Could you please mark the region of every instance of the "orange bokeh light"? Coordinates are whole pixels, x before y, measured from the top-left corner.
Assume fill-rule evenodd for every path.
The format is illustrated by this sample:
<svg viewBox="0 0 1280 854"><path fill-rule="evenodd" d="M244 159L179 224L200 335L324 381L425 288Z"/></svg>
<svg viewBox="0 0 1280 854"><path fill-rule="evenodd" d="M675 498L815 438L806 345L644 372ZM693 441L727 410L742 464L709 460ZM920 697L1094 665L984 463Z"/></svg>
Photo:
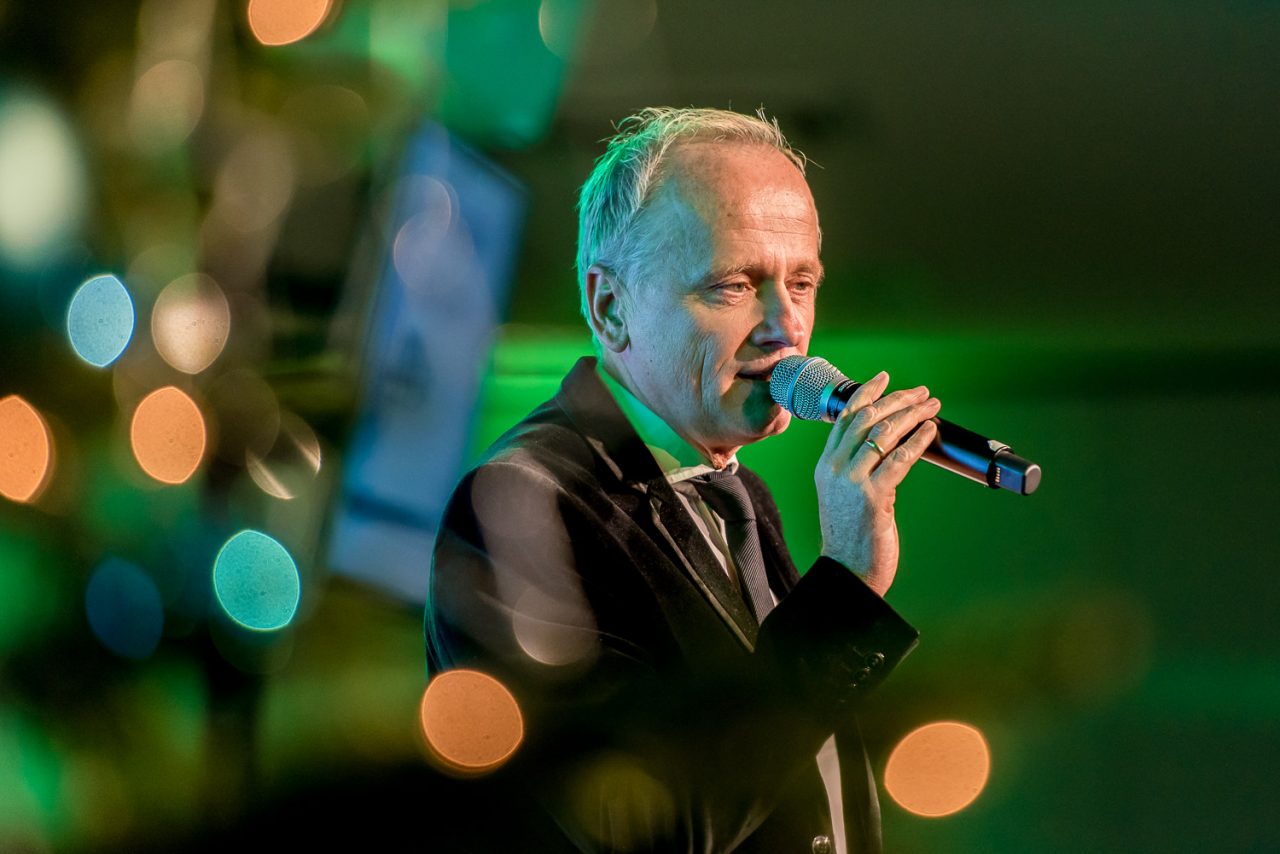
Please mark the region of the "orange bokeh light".
<svg viewBox="0 0 1280 854"><path fill-rule="evenodd" d="M143 470L154 479L169 484L183 483L194 473L204 455L206 440L205 422L199 408L191 398L175 386L167 386L151 393L138 405L132 420L130 436L134 456Z"/></svg>
<svg viewBox="0 0 1280 854"><path fill-rule="evenodd" d="M311 34L323 23L332 6L332 0L249 0L247 11L248 23L256 39L264 45L275 46L293 43Z"/></svg>
<svg viewBox="0 0 1280 854"><path fill-rule="evenodd" d="M420 707L420 723L432 758L446 770L463 775L476 775L495 770L510 758L523 740L523 720L518 704L509 690L499 680L478 671L458 669L440 673L432 678L423 696Z"/></svg>
<svg viewBox="0 0 1280 854"><path fill-rule="evenodd" d="M47 424L34 407L16 394L0 399L0 494L13 501L23 503L34 501L48 483L52 460L52 440Z"/></svg>
<svg viewBox="0 0 1280 854"><path fill-rule="evenodd" d="M909 812L928 817L945 816L963 809L975 800L985 786L990 771L990 753L984 737L975 727L958 722L937 722L922 726L906 735L892 751L885 769L884 780L885 788L897 803Z"/></svg>

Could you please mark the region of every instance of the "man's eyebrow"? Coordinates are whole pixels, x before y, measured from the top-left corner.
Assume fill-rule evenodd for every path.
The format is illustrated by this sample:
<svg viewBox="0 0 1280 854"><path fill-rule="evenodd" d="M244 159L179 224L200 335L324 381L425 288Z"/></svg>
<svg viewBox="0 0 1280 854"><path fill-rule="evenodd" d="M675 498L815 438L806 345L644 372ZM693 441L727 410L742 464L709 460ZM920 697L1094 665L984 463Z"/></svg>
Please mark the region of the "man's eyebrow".
<svg viewBox="0 0 1280 854"><path fill-rule="evenodd" d="M716 268L711 270L698 281L700 285L710 285L735 275L746 274L754 278L761 278L760 268L751 262L738 265ZM824 278L825 270L820 261L806 262L799 263L790 273L794 274L804 274L813 275L819 282Z"/></svg>
<svg viewBox="0 0 1280 854"><path fill-rule="evenodd" d="M738 274L749 273L755 269L753 265L748 263L734 266L730 266L713 268L699 279L699 284L713 284L722 280Z"/></svg>
<svg viewBox="0 0 1280 854"><path fill-rule="evenodd" d="M819 260L812 262L804 262L798 265L794 272L799 273L806 273L814 276L820 282L825 276L825 269Z"/></svg>

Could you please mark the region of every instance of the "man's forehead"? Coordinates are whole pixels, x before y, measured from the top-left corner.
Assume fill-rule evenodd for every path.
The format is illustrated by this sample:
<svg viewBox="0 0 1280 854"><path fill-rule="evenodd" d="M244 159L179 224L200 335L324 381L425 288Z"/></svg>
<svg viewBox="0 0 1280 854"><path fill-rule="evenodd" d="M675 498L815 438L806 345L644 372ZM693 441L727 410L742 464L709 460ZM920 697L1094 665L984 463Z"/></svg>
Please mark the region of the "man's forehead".
<svg viewBox="0 0 1280 854"><path fill-rule="evenodd" d="M773 219L790 218L809 224L817 215L809 187L799 169L787 156L773 147L751 143L694 140L680 143L670 153L658 195L679 206L689 206L706 222L743 216L762 216Z"/></svg>
<svg viewBox="0 0 1280 854"><path fill-rule="evenodd" d="M775 200L785 205L812 208L812 197L804 177L794 162L775 148L761 144L696 139L677 143L668 155L668 162L660 180L664 189L673 190L686 200L697 205L719 202L734 205L757 204L765 200Z"/></svg>

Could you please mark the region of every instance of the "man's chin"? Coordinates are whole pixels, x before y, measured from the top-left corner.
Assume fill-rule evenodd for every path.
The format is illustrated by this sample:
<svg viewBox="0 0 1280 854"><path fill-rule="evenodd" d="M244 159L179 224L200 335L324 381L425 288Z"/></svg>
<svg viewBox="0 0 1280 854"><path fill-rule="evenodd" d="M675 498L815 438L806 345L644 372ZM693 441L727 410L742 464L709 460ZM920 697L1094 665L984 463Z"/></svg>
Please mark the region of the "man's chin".
<svg viewBox="0 0 1280 854"><path fill-rule="evenodd" d="M789 426L793 417L791 413L775 404L769 420L766 426L766 436L778 435L786 430Z"/></svg>
<svg viewBox="0 0 1280 854"><path fill-rule="evenodd" d="M755 442L784 432L790 424L792 417L791 413L772 403L768 410L755 415L747 413L748 428L747 432L752 437L744 443Z"/></svg>

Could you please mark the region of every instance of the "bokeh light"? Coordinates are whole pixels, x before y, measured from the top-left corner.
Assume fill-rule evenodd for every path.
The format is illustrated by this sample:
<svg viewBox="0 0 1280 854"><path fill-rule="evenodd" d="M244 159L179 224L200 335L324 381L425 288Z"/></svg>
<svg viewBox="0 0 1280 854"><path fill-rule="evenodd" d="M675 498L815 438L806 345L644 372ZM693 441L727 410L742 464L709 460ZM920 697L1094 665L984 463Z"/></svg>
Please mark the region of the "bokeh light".
<svg viewBox="0 0 1280 854"><path fill-rule="evenodd" d="M73 349L83 360L97 367L105 367L117 359L128 345L133 333L135 318L133 302L123 283L117 277L108 274L92 277L82 284L73 296L67 312L67 330Z"/></svg>
<svg viewBox="0 0 1280 854"><path fill-rule="evenodd" d="M204 370L220 355L226 344L231 324L230 304L216 282L206 274L191 274L172 281L158 296L152 311L151 324L152 338L158 353L171 367L188 374L196 374Z"/></svg>
<svg viewBox="0 0 1280 854"><path fill-rule="evenodd" d="M453 189L438 179L428 176L416 176L401 183L400 191L403 206L412 213L398 231L393 243L392 259L397 272L405 284L411 288L423 288L434 271L443 266L439 255L457 215L458 203Z"/></svg>
<svg viewBox="0 0 1280 854"><path fill-rule="evenodd" d="M157 63L140 75L134 87L129 112L129 131L134 142L141 150L155 152L169 149L186 139L198 123L204 110L204 79L198 68L190 61L171 59Z"/></svg>
<svg viewBox="0 0 1280 854"><path fill-rule="evenodd" d="M265 129L247 134L237 143L224 160L215 180L215 205L211 215L240 233L257 232L275 223L291 201L294 190L295 174L294 156L289 141L282 133Z"/></svg>
<svg viewBox="0 0 1280 854"><path fill-rule="evenodd" d="M580 592L568 598L553 597L534 587L529 587L516 600L512 613L512 625L514 636L525 654L536 661L551 666L564 666L581 663L594 658L598 653L598 635L592 614Z"/></svg>
<svg viewBox="0 0 1280 854"><path fill-rule="evenodd" d="M363 95L349 88L328 83L304 89L290 98L283 106L281 116L292 129L297 154L300 183L317 186L333 181L351 172L357 165L368 142L371 119L370 109Z"/></svg>
<svg viewBox="0 0 1280 854"><path fill-rule="evenodd" d="M21 269L34 268L48 261L50 252L74 234L79 225L85 209L87 180L83 164L72 130L53 107L30 95L0 96L0 261Z"/></svg>
<svg viewBox="0 0 1280 854"><path fill-rule="evenodd" d="M669 839L677 821L675 800L669 789L646 771L636 757L619 752L607 751L592 757L575 769L568 781L569 807L580 827L599 845L613 851L653 851L655 839Z"/></svg>
<svg viewBox="0 0 1280 854"><path fill-rule="evenodd" d="M318 439L307 423L291 413L281 412L280 428L274 443L265 455L259 455L251 448L246 450L246 467L252 479L260 489L275 498L290 500L302 493L313 484L321 466L322 454Z"/></svg>
<svg viewBox="0 0 1280 854"><path fill-rule="evenodd" d="M216 0L144 0L139 9L138 18L138 42L140 54L161 55L190 58L201 57L208 48L207 41L215 20Z"/></svg>
<svg viewBox="0 0 1280 854"><path fill-rule="evenodd" d="M575 43L581 30L582 6L573 0L541 0L538 17L539 31L544 43L551 52L563 59L570 59L574 53Z"/></svg>
<svg viewBox="0 0 1280 854"><path fill-rule="evenodd" d="M300 597L300 578L295 562L283 545L270 536L256 530L244 530L231 537L218 552L213 571L213 585L216 598L227 615L237 623L247 628L262 631L277 630L289 624L295 615Z"/></svg>
<svg viewBox="0 0 1280 854"><path fill-rule="evenodd" d="M314 32L325 20L332 5L332 0L249 0L247 12L248 23L255 38L264 45L273 46L285 45L298 41Z"/></svg>
<svg viewBox="0 0 1280 854"><path fill-rule="evenodd" d="M499 468L492 469L481 467L472 479L470 496L482 526L486 542L492 540L502 544L513 543L521 554L530 554L535 545L550 538L550 533L562 528L554 494L545 495L515 488L510 477ZM554 556L564 558L565 554L557 552Z"/></svg>
<svg viewBox="0 0 1280 854"><path fill-rule="evenodd" d="M966 807L976 799L986 784L990 768L990 754L986 741L977 729L965 723L945 721L924 725L907 734L894 748L887 763L884 776L884 786L894 801L909 812L926 817L939 817L954 813Z"/></svg>
<svg viewBox="0 0 1280 854"><path fill-rule="evenodd" d="M75 596L63 597L64 587L51 578L50 567L56 565L60 553L53 550L56 543L41 542L32 525L11 525L0 521L0 662L8 662L15 650L34 648L51 635L61 631L64 625L61 619L75 604Z"/></svg>
<svg viewBox="0 0 1280 854"><path fill-rule="evenodd" d="M16 394L0 399L0 495L16 502L28 502L36 500L49 481L53 458L53 443L47 423L33 406Z"/></svg>
<svg viewBox="0 0 1280 854"><path fill-rule="evenodd" d="M622 60L638 52L653 33L658 15L657 0L615 0L591 5L587 25L579 24L575 34L572 15L582 13L574 8L574 0L542 0L539 17L540 31L549 50L566 59L573 57L589 67ZM584 32L589 34L589 38L581 38Z"/></svg>
<svg viewBox="0 0 1280 854"><path fill-rule="evenodd" d="M163 633L164 613L160 594L154 581L138 567L119 558L108 558L97 567L91 576L85 592L85 608L90 628L101 643L111 651L123 657L137 660L149 657L156 649Z"/></svg>
<svg viewBox="0 0 1280 854"><path fill-rule="evenodd" d="M1065 695L1078 702L1104 702L1134 688L1146 678L1151 669L1155 642L1150 602L1118 585L1095 582L1088 588L1063 597L1053 619L1048 654L1040 657L1041 672L1053 681Z"/></svg>
<svg viewBox="0 0 1280 854"><path fill-rule="evenodd" d="M434 675L424 693L420 707L420 723L431 757L445 770L462 775L477 775L496 770L512 756L523 740L524 728L523 718L516 700L509 690L495 678L475 670L457 669Z"/></svg>
<svg viewBox="0 0 1280 854"><path fill-rule="evenodd" d="M151 393L137 406L131 423L130 438L134 456L141 468L151 477L164 483L179 484L190 478L202 460L206 445L206 432L204 420L199 408L193 400L181 390L173 386L167 386Z"/></svg>

